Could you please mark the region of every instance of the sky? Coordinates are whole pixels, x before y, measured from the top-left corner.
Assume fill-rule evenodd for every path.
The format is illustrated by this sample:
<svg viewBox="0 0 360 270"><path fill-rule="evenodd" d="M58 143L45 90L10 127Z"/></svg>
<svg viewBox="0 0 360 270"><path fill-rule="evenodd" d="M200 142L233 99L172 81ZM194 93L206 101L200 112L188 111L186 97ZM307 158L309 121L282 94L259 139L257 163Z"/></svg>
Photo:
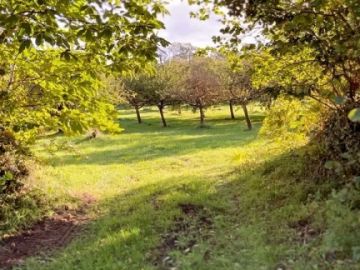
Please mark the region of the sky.
<svg viewBox="0 0 360 270"><path fill-rule="evenodd" d="M160 35L166 39L171 42L175 42L190 43L197 47L213 46L212 36L218 35L221 27L221 23L219 22L217 17L213 14L209 20L203 21L194 18L190 18L190 11L196 11L196 7L189 6L186 0L183 1L179 0L171 0L168 9L171 15L167 15L162 21L164 22L166 29L161 31Z"/></svg>

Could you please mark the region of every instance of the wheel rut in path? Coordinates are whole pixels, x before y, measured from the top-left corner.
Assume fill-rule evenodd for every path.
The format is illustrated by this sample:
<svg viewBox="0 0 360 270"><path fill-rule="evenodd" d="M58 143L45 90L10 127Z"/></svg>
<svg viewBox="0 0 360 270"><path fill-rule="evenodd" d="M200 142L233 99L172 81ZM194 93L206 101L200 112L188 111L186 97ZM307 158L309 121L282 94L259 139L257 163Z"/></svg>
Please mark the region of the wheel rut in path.
<svg viewBox="0 0 360 270"><path fill-rule="evenodd" d="M80 208L74 210L70 210L64 207L55 211L55 214L50 217L46 217L36 223L28 229L21 231L17 234L0 240L0 269L10 269L15 266L22 264L26 258L36 256L44 256L44 258L52 252L62 248L69 244L73 238L79 235L84 226L90 219L87 213L87 210L96 200L89 195L85 195L82 199L81 197L82 203Z"/></svg>

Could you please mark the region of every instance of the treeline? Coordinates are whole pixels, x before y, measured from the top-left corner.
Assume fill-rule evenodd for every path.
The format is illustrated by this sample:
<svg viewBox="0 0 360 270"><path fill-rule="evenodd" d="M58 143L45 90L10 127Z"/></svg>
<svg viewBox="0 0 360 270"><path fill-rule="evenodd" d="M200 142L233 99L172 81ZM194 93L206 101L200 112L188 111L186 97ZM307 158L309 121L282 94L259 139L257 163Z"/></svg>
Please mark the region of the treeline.
<svg viewBox="0 0 360 270"><path fill-rule="evenodd" d="M167 124L164 112L165 106L181 106L182 104L190 106L199 113L200 126L205 125L205 110L210 106L221 104L228 104L231 119L235 119L234 106L238 105L242 107L247 125L248 129L252 129L251 121L248 113L247 106L251 101L256 101L269 102L274 92L268 91L268 89L254 87L252 80L254 73L254 62L252 57L223 50L206 49L198 50L188 50L189 46L178 43L170 46L177 48L178 54L171 52L171 57L163 61L159 61L151 65L148 70L140 70L131 76L120 78L111 82L113 88L117 90L121 98L135 109L138 123L142 122L140 110L143 106L157 106L161 119L162 124L165 128Z"/></svg>

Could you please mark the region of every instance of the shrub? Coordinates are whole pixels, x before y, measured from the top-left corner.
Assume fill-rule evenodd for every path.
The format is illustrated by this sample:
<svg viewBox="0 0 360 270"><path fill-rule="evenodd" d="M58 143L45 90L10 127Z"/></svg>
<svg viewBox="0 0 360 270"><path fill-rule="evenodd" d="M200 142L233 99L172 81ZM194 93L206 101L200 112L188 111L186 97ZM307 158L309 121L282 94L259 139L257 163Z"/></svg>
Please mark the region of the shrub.
<svg viewBox="0 0 360 270"><path fill-rule="evenodd" d="M318 163L318 168L317 173L320 178L325 176L335 178L337 179L338 184L351 183L354 185L360 175L360 124L349 120L347 116L347 112L354 107L349 105L340 110L334 111L326 115L325 121L321 121L322 125L318 129L316 135L313 139L311 144L315 150L311 154L312 160L314 164Z"/></svg>
<svg viewBox="0 0 360 270"><path fill-rule="evenodd" d="M289 96L281 95L274 102L267 112L263 125L260 131L260 134L273 138L277 138L281 140L286 139L294 139L297 137L305 138L315 129L320 115L319 104L309 99L304 99L300 100L297 98Z"/></svg>
<svg viewBox="0 0 360 270"><path fill-rule="evenodd" d="M39 196L36 191L25 188L24 182L29 173L27 162L27 150L23 148L15 138L14 134L7 130L2 130L0 133L0 236L7 232L16 230L21 225L31 222L37 218L44 209L40 207L42 203L40 199L43 196Z"/></svg>
<svg viewBox="0 0 360 270"><path fill-rule="evenodd" d="M4 195L17 192L23 187L22 179L28 175L28 170L25 164L25 150L21 146L16 140L14 134L9 131L5 130L0 132L0 201Z"/></svg>

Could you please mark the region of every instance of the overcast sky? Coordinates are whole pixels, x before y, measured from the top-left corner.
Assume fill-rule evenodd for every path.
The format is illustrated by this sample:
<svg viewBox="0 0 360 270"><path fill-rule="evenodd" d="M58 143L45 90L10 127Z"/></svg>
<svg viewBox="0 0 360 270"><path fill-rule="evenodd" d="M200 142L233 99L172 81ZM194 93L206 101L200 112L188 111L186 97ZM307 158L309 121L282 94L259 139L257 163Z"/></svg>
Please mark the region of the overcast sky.
<svg viewBox="0 0 360 270"><path fill-rule="evenodd" d="M175 42L190 43L195 46L199 47L210 46L214 45L212 41L212 36L219 34L219 29L221 28L221 24L217 21L217 17L214 15L211 16L209 20L203 21L197 20L199 19L190 18L190 11L195 11L197 7L191 7L187 4L187 0L183 1L179 0L171 0L168 8L170 15L166 16L163 20L167 29L160 32L162 36L171 42Z"/></svg>

